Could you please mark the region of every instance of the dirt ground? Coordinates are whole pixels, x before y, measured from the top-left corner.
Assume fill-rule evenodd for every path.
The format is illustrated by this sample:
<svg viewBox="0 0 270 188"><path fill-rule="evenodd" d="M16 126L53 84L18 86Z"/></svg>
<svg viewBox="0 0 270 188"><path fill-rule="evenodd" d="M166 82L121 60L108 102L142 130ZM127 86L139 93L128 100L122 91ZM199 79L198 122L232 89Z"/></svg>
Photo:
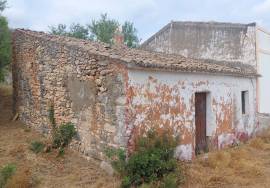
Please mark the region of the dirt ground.
<svg viewBox="0 0 270 188"><path fill-rule="evenodd" d="M1 86L0 89L0 167L10 163L14 164L18 167L16 173L8 182L7 187L49 187L66 187L70 188L77 187L103 187L108 188L119 187L121 181L116 177L111 177L101 170L99 166L99 162L93 159L87 160L78 153L68 149L66 151L64 157L56 157L57 153L54 152L37 154L33 153L29 148L31 142L36 140L43 141L47 139L35 131L30 129L19 121L12 121L12 102L11 91L9 87ZM220 151L214 152L199 156L196 160L191 163L185 163L184 168L185 180L185 184L180 186L185 188L218 187L253 187L270 187L270 131L264 133L261 137L253 139L249 142L235 147Z"/></svg>
<svg viewBox="0 0 270 188"><path fill-rule="evenodd" d="M52 152L47 154L44 153L38 154L33 153L29 148L31 142L37 140L46 140L43 136L37 132L28 128L19 121L11 121L12 117L12 101L10 88L2 86L0 90L0 167L10 163L17 165L17 172L7 185L10 187L47 187L45 188L54 187L60 188L64 187L68 188L79 187L106 187L108 188L119 187L119 182L115 177L111 177L101 170L99 166L99 162L93 159L88 161L77 153L67 149L65 153L64 157L56 157L57 153Z"/></svg>

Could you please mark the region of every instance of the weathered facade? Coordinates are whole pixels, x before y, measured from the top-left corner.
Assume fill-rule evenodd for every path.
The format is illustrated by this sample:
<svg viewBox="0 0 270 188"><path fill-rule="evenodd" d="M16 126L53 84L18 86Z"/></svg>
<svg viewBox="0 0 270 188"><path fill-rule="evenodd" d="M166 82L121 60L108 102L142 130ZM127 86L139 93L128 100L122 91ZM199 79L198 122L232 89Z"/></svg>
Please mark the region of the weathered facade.
<svg viewBox="0 0 270 188"><path fill-rule="evenodd" d="M195 156L195 150L209 148L221 148L249 138L259 129L256 116L256 86L257 73L252 65L227 65L221 62L212 62L196 60L177 55L169 55L127 48L122 46L113 46L65 37L56 36L25 30L14 30L13 35L13 67L15 110L19 115L20 119L33 127L46 133L50 131L48 116L49 104L53 102L57 124L64 122L73 122L79 132L72 146L87 155L102 158L104 149L109 146L126 148L132 151L134 138L153 128L159 131L170 130L173 135L180 136L179 145L176 149L176 158L190 160ZM197 141L200 136L201 142Z"/></svg>
<svg viewBox="0 0 270 188"><path fill-rule="evenodd" d="M178 54L190 58L220 61L228 64L239 65L249 65L254 67L261 76L258 80L257 103L258 101L257 108L259 112L270 113L270 108L268 96L270 95L270 90L267 85L270 81L270 77L268 72L270 65L270 33L260 27L255 23L246 24L232 23L208 22L190 22L172 21L147 40L141 45L142 49L170 54Z"/></svg>
<svg viewBox="0 0 270 188"><path fill-rule="evenodd" d="M171 22L141 45L142 48L151 51L164 52L170 54L178 54L186 57L198 59L213 59L219 61L226 61L238 63L239 62L256 67L256 32L255 23L247 24L220 23L218 22Z"/></svg>

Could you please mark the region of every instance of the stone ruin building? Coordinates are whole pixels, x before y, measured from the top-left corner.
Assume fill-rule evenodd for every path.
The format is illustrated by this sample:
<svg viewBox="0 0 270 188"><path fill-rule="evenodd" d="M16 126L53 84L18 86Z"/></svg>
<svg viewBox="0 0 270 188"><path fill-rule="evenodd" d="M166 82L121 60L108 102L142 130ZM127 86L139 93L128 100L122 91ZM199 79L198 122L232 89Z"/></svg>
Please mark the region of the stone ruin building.
<svg viewBox="0 0 270 188"><path fill-rule="evenodd" d="M88 155L102 159L104 155L103 150L110 146L132 149L136 136L143 134L148 130L154 128L160 131L164 129L170 129L174 135L180 135L180 141L175 154L178 159L191 160L198 152L214 149L219 149L246 139L255 134L260 128L257 120L256 111L257 72L253 64L235 63L226 63L214 60L198 60L178 55L171 55L134 49L129 49L121 45L117 46L60 36L56 36L27 30L18 29L13 32L13 48L14 110L22 121L36 129L46 133L50 131L48 115L49 104L53 101L57 124L64 122L72 122L76 127L78 134L71 146Z"/></svg>

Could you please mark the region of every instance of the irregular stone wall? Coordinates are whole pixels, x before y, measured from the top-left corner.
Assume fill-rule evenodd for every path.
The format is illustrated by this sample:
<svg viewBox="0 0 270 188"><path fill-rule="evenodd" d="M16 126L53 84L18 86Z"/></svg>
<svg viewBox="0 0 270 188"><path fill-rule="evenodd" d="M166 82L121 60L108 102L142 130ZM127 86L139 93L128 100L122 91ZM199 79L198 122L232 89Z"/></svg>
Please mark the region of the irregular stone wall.
<svg viewBox="0 0 270 188"><path fill-rule="evenodd" d="M13 34L13 66L14 88L14 110L18 113L21 120L35 128L45 133L49 133L50 129L48 117L49 104L53 102L55 113L56 121L58 125L65 122L71 122L75 124L78 131L78 134L73 144L73 146L85 154L99 158L103 158L102 153L107 146L125 145L122 135L123 129L125 106L125 84L127 77L127 72L125 67L116 60L113 60L101 55L92 54L83 48L76 45L62 43L61 38L58 40L50 40L50 38L44 38L30 35L23 32L15 31Z"/></svg>

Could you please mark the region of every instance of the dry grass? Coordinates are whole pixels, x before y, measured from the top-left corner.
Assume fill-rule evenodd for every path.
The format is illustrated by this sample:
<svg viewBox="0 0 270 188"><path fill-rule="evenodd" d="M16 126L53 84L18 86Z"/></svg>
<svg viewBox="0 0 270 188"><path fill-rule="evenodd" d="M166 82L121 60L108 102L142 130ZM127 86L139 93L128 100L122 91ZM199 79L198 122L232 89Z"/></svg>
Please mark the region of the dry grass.
<svg viewBox="0 0 270 188"><path fill-rule="evenodd" d="M217 151L219 152L209 153L208 160L206 161L208 166L214 169L217 168L224 168L228 166L230 164L231 160L231 155L230 153L226 151L221 151L223 152Z"/></svg>
<svg viewBox="0 0 270 188"><path fill-rule="evenodd" d="M99 162L93 159L87 160L78 153L68 149L66 151L64 157L59 158L56 150L56 152L37 154L33 153L29 148L31 142L37 140L46 141L46 138L42 135L35 131L30 129L20 122L18 121L12 121L12 98L11 96L12 90L10 86L0 86L0 166L10 163L15 164L17 168L17 171L7 183L7 187L13 188L36 187L48 188L53 187L65 187L69 188L80 187L109 187L107 188L119 187L119 181L117 178L109 176L99 168Z"/></svg>
<svg viewBox="0 0 270 188"><path fill-rule="evenodd" d="M249 142L249 146L254 147L252 148L263 150L267 147L266 144L263 139L258 137L259 138L255 138L253 139Z"/></svg>
<svg viewBox="0 0 270 188"><path fill-rule="evenodd" d="M12 92L12 86L2 83L0 83L0 88L1 96L11 96Z"/></svg>
<svg viewBox="0 0 270 188"><path fill-rule="evenodd" d="M270 182L269 178L270 172L270 144L269 140L270 136L270 130L268 133L256 138L250 140L248 144L215 152L211 152L195 160L189 167L187 175L187 181L184 187L242 187L240 186L249 187L270 187Z"/></svg>
<svg viewBox="0 0 270 188"><path fill-rule="evenodd" d="M15 187L22 188L28 188L34 186L33 181L32 183L31 173L29 169L21 169L15 173L8 181L6 185L6 188L17 188Z"/></svg>
<svg viewBox="0 0 270 188"><path fill-rule="evenodd" d="M12 122L11 105L12 103L10 95L13 89L7 86L0 86L0 157L0 166L9 163L13 163L17 165L17 172L8 182L7 187L73 187L97 187L95 188L103 187L108 188L115 187L119 187L120 181L115 177L110 177L100 170L98 162L91 159L88 161L81 157L78 153L68 150L63 158L56 158L57 153L41 154L37 155L29 150L29 144L34 140L46 140L43 136L33 130L31 130L18 121ZM270 153L270 130L265 132L258 138L254 138L244 145L220 151L212 152L199 157L193 162L189 164L182 164L186 178L185 184L182 187L196 188L207 187L229 187L227 188L236 187L270 187Z"/></svg>

